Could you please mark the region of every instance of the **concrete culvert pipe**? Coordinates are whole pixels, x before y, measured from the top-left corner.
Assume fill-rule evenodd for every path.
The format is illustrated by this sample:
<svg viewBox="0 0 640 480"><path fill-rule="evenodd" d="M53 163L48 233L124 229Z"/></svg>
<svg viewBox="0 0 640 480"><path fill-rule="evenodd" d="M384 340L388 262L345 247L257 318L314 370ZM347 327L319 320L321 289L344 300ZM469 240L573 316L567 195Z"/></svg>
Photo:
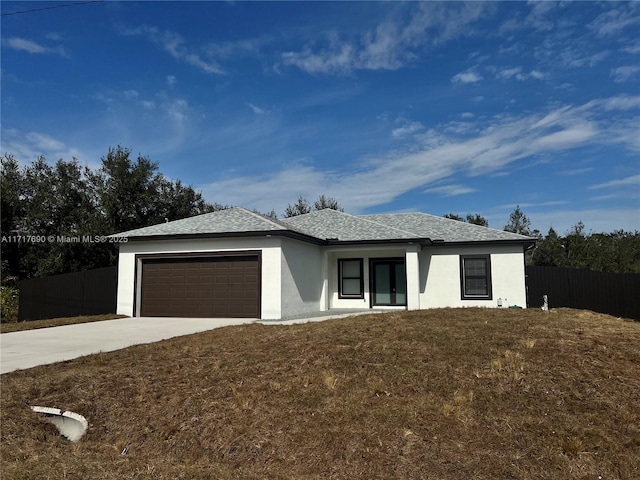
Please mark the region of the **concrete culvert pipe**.
<svg viewBox="0 0 640 480"><path fill-rule="evenodd" d="M50 407L32 406L31 409L35 412L41 414L58 429L61 435L72 442L77 442L85 433L88 427L88 423L85 417L76 413L69 411L62 412L60 409Z"/></svg>

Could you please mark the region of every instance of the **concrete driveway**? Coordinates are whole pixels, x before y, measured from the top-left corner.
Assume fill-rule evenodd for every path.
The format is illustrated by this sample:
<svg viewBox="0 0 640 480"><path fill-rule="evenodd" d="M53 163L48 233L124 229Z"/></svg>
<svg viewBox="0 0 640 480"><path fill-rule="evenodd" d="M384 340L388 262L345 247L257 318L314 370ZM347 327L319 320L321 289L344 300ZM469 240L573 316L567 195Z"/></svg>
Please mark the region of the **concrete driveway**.
<svg viewBox="0 0 640 480"><path fill-rule="evenodd" d="M87 323L0 334L0 374L17 370L67 360L95 353L112 351L138 344L150 343L177 336L186 335L231 325L239 325L256 321L252 319L149 318L137 317Z"/></svg>
<svg viewBox="0 0 640 480"><path fill-rule="evenodd" d="M126 318L17 332L0 334L0 374L22 369L68 360L90 354L113 351L137 344L151 343L170 338L215 329L220 327L258 322L268 325L302 323L313 321L320 321L352 315L354 313L330 314L322 311L323 315L280 321L263 321L252 319L167 318L152 318L144 317Z"/></svg>

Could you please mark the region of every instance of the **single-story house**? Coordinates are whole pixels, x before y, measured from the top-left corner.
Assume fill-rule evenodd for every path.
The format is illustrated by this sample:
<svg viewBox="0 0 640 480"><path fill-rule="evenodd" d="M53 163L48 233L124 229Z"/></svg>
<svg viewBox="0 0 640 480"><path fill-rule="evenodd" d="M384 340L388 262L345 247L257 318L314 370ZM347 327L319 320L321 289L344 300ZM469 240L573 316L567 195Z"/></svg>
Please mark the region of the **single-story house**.
<svg viewBox="0 0 640 480"><path fill-rule="evenodd" d="M124 240L119 246L117 313L132 316L203 317L236 317L270 319L287 318L324 311L348 309L390 309L413 310L440 307L494 307L512 305L526 306L524 252L535 244L534 238L422 213L355 215L328 209L284 219L273 219L242 208L232 208L117 234Z"/></svg>

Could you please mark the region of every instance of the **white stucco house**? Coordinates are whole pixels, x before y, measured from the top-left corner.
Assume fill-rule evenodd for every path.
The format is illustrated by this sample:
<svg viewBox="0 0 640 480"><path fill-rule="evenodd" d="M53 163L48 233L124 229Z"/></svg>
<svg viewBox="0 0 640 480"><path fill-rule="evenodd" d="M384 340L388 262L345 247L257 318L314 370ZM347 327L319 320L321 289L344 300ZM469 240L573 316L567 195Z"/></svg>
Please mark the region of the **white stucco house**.
<svg viewBox="0 0 640 480"><path fill-rule="evenodd" d="M328 209L277 221L242 208L233 208L121 233L126 242L119 245L117 313L132 316L202 317L237 317L271 319L289 318L324 311L351 309L392 309L413 310L440 307L494 307L512 305L526 306L524 252L536 243L533 238L421 213L354 215Z"/></svg>

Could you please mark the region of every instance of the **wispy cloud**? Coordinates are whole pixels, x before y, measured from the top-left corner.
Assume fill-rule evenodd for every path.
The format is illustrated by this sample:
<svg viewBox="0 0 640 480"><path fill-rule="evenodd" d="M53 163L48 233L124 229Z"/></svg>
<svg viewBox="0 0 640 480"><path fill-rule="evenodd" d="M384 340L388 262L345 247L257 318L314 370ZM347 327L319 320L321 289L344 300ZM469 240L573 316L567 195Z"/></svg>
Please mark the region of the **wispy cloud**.
<svg viewBox="0 0 640 480"><path fill-rule="evenodd" d="M67 146L64 142L45 133L39 132L24 132L15 128L3 129L0 148L2 152L11 152L18 161L24 165L30 164L40 156L44 156L46 159L54 162L60 159L70 160L75 157L79 159L83 158L80 151L76 148Z"/></svg>
<svg viewBox="0 0 640 480"><path fill-rule="evenodd" d="M268 113L266 110L257 106L252 103L247 103L247 106L257 115L264 115Z"/></svg>
<svg viewBox="0 0 640 480"><path fill-rule="evenodd" d="M2 44L13 49L27 52L31 54L53 54L68 57L68 55L63 46L59 45L52 47L43 45L32 40L15 37L10 37L2 40Z"/></svg>
<svg viewBox="0 0 640 480"><path fill-rule="evenodd" d="M308 196L323 193L339 198L344 207L355 212L374 206L384 204L407 192L421 187L425 189L454 175L480 176L506 170L510 165L523 160L591 145L606 145L615 142L629 148L624 137L612 135L615 126L609 125L602 116L604 106L612 103L608 98L582 105L559 107L542 114L515 116L498 115L463 132L451 133L448 123L415 135L414 140L406 149L364 159L348 171L329 171L313 165L298 166L260 177L239 177L202 186L204 192L211 192L228 203L243 204L258 208L262 204L286 206L286 202L300 194ZM443 189L434 192L448 193ZM449 194L455 191L451 186Z"/></svg>
<svg viewBox="0 0 640 480"><path fill-rule="evenodd" d="M447 197L461 195L471 193L476 191L476 189L462 185L453 184L455 185L450 185L435 187L424 190L425 193L437 193Z"/></svg>
<svg viewBox="0 0 640 480"><path fill-rule="evenodd" d="M472 71L465 71L467 72L462 72L455 75L451 78L451 83L463 84L476 83L482 80L484 78L476 72Z"/></svg>
<svg viewBox="0 0 640 480"><path fill-rule="evenodd" d="M637 29L640 24L640 9L636 2L620 2L617 7L599 15L589 26L594 31L600 36L613 36L631 27L635 27L637 34Z"/></svg>
<svg viewBox="0 0 640 480"><path fill-rule="evenodd" d="M593 170L593 168L587 167L585 168L580 168L565 170L558 172L560 175L569 176L576 176L584 174L589 172Z"/></svg>
<svg viewBox="0 0 640 480"><path fill-rule="evenodd" d="M459 36L468 35L473 32L472 25L493 9L492 5L473 2L463 3L445 3L426 2L416 4L409 19L396 17L385 20L371 30L360 34L359 38L343 39L334 31L327 33L324 45L319 47L315 43L305 45L301 50L284 52L281 56L281 64L285 66L294 66L308 73L348 75L358 70L396 70L419 58L421 51L428 46L441 44Z"/></svg>
<svg viewBox="0 0 640 480"><path fill-rule="evenodd" d="M598 189L618 187L625 186L636 186L640 187L640 175L634 175L622 179L618 179L590 186L589 189Z"/></svg>
<svg viewBox="0 0 640 480"><path fill-rule="evenodd" d="M546 77L543 73L537 70L532 70L529 72L524 72L522 67L518 66L514 67L507 67L503 68L493 67L487 67L488 70L494 73L496 79L508 80L514 78L519 81L524 81L532 78L538 80L542 80Z"/></svg>
<svg viewBox="0 0 640 480"><path fill-rule="evenodd" d="M640 72L640 65L629 65L627 66L621 66L611 70L611 76L614 82L618 83L622 83L626 81L632 80L636 77L638 72Z"/></svg>
<svg viewBox="0 0 640 480"><path fill-rule="evenodd" d="M204 51L213 58L225 59L242 56L257 56L265 46L272 42L274 38L268 37L263 37L259 38L245 39L234 41L229 41L218 43L209 43L204 47Z"/></svg>
<svg viewBox="0 0 640 480"><path fill-rule="evenodd" d="M215 60L210 58L206 59L202 57L202 55L185 45L185 41L181 35L172 31L166 30L161 30L154 26L146 25L142 25L134 28L120 28L121 35L136 36L142 36L161 47L174 58L193 66L207 73L221 75L225 75L225 71L222 68Z"/></svg>
<svg viewBox="0 0 640 480"><path fill-rule="evenodd" d="M399 127L392 130L392 136L398 139L403 138L414 133L424 129L424 126L419 122L411 121L403 119L398 120L402 125Z"/></svg>

